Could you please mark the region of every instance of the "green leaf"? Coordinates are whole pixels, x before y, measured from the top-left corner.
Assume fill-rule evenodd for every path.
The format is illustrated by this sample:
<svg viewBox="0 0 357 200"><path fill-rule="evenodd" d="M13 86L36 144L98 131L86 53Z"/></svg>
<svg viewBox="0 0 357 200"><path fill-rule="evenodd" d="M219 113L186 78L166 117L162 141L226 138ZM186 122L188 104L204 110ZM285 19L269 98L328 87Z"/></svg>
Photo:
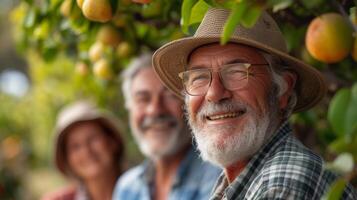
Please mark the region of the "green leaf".
<svg viewBox="0 0 357 200"><path fill-rule="evenodd" d="M301 4L308 9L313 9L317 8L326 2L324 1L326 0L301 0Z"/></svg>
<svg viewBox="0 0 357 200"><path fill-rule="evenodd" d="M226 44L232 34L236 28L236 27L240 22L242 18L248 7L248 5L246 1L242 1L241 3L235 4L230 14L230 15L225 24L224 27L221 39L221 45Z"/></svg>
<svg viewBox="0 0 357 200"><path fill-rule="evenodd" d="M251 6L245 13L242 19L242 22L241 22L244 27L249 28L253 27L256 22L259 18L262 12L262 8L257 6Z"/></svg>
<svg viewBox="0 0 357 200"><path fill-rule="evenodd" d="M345 125L345 118L346 120L345 114L348 108L349 103L351 94L350 90L346 89L340 89L342 90L338 91L331 101L328 112L328 119L333 129L339 136L343 136L346 132Z"/></svg>
<svg viewBox="0 0 357 200"><path fill-rule="evenodd" d="M228 9L232 9L230 8L234 7L235 3L236 5L238 1L236 0L216 0L215 2L216 6L215 4L216 7L220 7Z"/></svg>
<svg viewBox="0 0 357 200"><path fill-rule="evenodd" d="M357 22L357 7L351 7L350 9L350 13L349 17L352 22L355 23Z"/></svg>
<svg viewBox="0 0 357 200"><path fill-rule="evenodd" d="M27 14L24 20L23 24L25 28L30 28L34 27L35 24L37 19L37 12L38 12L36 8L31 8Z"/></svg>
<svg viewBox="0 0 357 200"><path fill-rule="evenodd" d="M184 33L188 33L189 22L191 14L192 7L196 4L198 0L184 0L182 4L182 9L181 13L182 19L181 18L182 25L182 29Z"/></svg>
<svg viewBox="0 0 357 200"><path fill-rule="evenodd" d="M273 12L277 12L277 11L285 9L291 6L293 2L293 0L282 0L284 1L279 1L274 4L273 8Z"/></svg>
<svg viewBox="0 0 357 200"><path fill-rule="evenodd" d="M211 6L214 7L218 6L217 5L215 1L213 0L204 0L205 2L206 3Z"/></svg>
<svg viewBox="0 0 357 200"><path fill-rule="evenodd" d="M351 91L352 93L352 97L353 101L357 101L357 83L355 83L352 87Z"/></svg>
<svg viewBox="0 0 357 200"><path fill-rule="evenodd" d="M345 123L346 134L349 135L353 134L357 132L357 82L351 89L351 95L348 110L347 108Z"/></svg>
<svg viewBox="0 0 357 200"><path fill-rule="evenodd" d="M160 16L162 8L162 3L159 1L154 1L149 4L145 4L142 8L142 10L141 12L143 17L146 18L151 18L155 17Z"/></svg>
<svg viewBox="0 0 357 200"><path fill-rule="evenodd" d="M230 9L239 1L235 0L204 0L206 4L207 4L213 7L223 8Z"/></svg>
<svg viewBox="0 0 357 200"><path fill-rule="evenodd" d="M205 14L210 7L204 0L199 0L193 7L191 12L191 16L189 21L189 25L196 24L201 22Z"/></svg>
<svg viewBox="0 0 357 200"><path fill-rule="evenodd" d="M302 43L304 42L305 38L306 31L306 27L302 26L301 27L297 27L291 24L288 23L281 26L282 31L287 44L287 47L289 52L295 49L299 49L300 48ZM308 56L312 56L307 52Z"/></svg>
<svg viewBox="0 0 357 200"><path fill-rule="evenodd" d="M322 198L324 200L340 200L342 194L346 184L347 184L346 180L342 179L344 178L339 178L341 179L336 180L331 186L329 190Z"/></svg>
<svg viewBox="0 0 357 200"><path fill-rule="evenodd" d="M340 137L332 142L328 147L330 151L337 153L348 152L352 152L353 146L353 144L351 140L344 137Z"/></svg>

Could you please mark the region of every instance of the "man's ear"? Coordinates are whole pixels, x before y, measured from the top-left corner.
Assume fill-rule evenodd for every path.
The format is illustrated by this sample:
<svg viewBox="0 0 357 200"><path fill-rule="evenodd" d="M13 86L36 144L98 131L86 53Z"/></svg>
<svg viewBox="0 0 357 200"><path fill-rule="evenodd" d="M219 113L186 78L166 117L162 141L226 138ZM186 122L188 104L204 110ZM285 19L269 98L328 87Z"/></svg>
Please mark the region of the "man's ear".
<svg viewBox="0 0 357 200"><path fill-rule="evenodd" d="M287 84L287 88L285 92L279 97L279 108L281 109L285 109L288 104L289 99L292 93L297 79L297 75L294 73L289 71L285 71L284 73L283 71L283 78Z"/></svg>

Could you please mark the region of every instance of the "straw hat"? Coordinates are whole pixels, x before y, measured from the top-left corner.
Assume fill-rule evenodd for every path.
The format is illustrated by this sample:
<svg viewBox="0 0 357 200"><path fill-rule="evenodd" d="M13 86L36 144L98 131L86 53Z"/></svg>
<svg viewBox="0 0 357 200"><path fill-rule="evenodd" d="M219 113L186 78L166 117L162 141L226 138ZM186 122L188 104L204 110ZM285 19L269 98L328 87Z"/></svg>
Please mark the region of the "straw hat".
<svg viewBox="0 0 357 200"><path fill-rule="evenodd" d="M124 144L121 136L120 125L118 120L108 113L102 111L97 108L91 103L87 101L78 101L65 107L58 115L57 122L55 128L56 137L55 154L55 163L57 167L60 171L66 175L71 175L66 162L65 147L65 138L68 130L76 124L84 122L95 122L101 124L105 129L107 134L113 139L116 144L118 148L118 161L121 161L124 151Z"/></svg>
<svg viewBox="0 0 357 200"><path fill-rule="evenodd" d="M271 16L264 12L255 25L251 28L245 28L241 26L237 26L229 41L230 42L248 45L264 51L279 57L282 61L284 65L289 66L289 68L297 73L298 77L296 85L297 99L297 103L294 109L294 113L306 110L312 107L320 101L324 96L326 92L326 86L322 75L315 69L292 56L288 55L285 40L278 26ZM153 65L158 75L165 85L177 95L183 98L182 93L182 83L178 76L180 72L185 71L190 53L197 48L203 45L212 43L219 42L225 22L230 14L228 10L214 8L208 10L204 18L194 36L176 40L165 45L158 49L153 56Z"/></svg>

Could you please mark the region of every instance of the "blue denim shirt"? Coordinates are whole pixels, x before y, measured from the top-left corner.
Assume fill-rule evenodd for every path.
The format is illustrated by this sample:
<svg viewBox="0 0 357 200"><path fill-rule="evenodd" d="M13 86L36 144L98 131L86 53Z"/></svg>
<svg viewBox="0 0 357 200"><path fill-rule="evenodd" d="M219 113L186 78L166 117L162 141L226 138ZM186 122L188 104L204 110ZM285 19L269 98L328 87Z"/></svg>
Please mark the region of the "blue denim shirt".
<svg viewBox="0 0 357 200"><path fill-rule="evenodd" d="M167 200L205 200L209 199L211 191L222 170L202 161L195 152L191 149L180 164L173 184ZM116 184L113 196L113 200L150 200L153 195L154 191L152 186L154 185L154 167L151 161L145 161L144 163L131 169L122 175Z"/></svg>

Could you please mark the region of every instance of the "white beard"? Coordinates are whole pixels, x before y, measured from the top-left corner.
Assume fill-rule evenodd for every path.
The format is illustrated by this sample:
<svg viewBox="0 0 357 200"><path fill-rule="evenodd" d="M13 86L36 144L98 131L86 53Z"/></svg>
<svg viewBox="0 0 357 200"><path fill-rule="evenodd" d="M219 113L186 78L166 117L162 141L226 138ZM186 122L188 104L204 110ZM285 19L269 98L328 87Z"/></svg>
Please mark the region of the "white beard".
<svg viewBox="0 0 357 200"><path fill-rule="evenodd" d="M244 117L247 118L244 127L228 126L217 126L213 125L209 126L202 123L203 113L213 112L211 110L228 110L232 108L232 106L218 105L203 105L197 116L196 122L192 120L192 116L188 117L191 128L197 143L200 154L203 160L208 161L223 168L231 165L238 161L242 161L248 159L258 151L263 145L266 139L271 135L270 130L270 116L266 112L259 116L246 104L239 102L240 107L244 106L247 110ZM235 129L239 128L239 130Z"/></svg>
<svg viewBox="0 0 357 200"><path fill-rule="evenodd" d="M184 147L190 143L192 139L190 134L186 127L182 124L181 125L174 128L168 133L168 137L166 141L162 146L162 148L158 149L153 148L149 142L143 137L144 133L138 128L136 127L131 123L132 130L134 138L139 147L140 151L147 157L153 160L156 160L173 155L179 151Z"/></svg>
<svg viewBox="0 0 357 200"><path fill-rule="evenodd" d="M218 128L209 130L192 128L202 159L210 162L221 167L225 167L229 166L235 162L246 159L250 157L260 149L264 142L265 134L269 124L269 119L265 116L264 118L260 119L254 119L250 118L247 124L243 128L239 134L232 133L230 137L225 139L223 144L218 144L217 140L220 136L217 129ZM217 132L212 134L211 135L212 131Z"/></svg>

